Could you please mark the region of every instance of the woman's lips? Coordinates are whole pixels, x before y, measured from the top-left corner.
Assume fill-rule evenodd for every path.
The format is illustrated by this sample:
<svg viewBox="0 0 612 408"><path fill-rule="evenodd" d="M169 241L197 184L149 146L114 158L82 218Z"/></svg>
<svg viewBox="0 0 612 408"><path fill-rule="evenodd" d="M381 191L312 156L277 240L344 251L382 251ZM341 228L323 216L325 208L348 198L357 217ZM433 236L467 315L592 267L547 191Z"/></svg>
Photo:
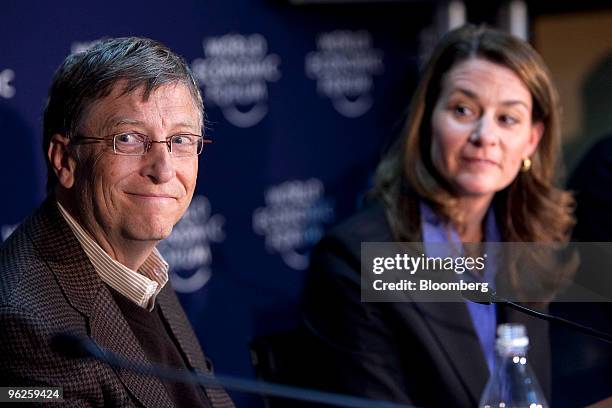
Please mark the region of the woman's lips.
<svg viewBox="0 0 612 408"><path fill-rule="evenodd" d="M500 167L498 163L495 161L488 159L484 158L472 157L463 157L462 159L465 163L469 165L486 167L491 166Z"/></svg>

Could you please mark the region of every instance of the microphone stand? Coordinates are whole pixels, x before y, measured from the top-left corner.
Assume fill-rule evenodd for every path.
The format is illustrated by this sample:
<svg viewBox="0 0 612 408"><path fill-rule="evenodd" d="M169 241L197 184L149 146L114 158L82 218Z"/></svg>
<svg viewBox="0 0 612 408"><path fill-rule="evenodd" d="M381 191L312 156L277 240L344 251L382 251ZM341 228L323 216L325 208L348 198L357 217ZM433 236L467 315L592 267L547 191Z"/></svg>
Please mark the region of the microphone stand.
<svg viewBox="0 0 612 408"><path fill-rule="evenodd" d="M535 310L498 296L494 293L492 293L493 302L501 303L506 305L511 308L531 316L545 320L568 327L584 334L591 336L608 343L612 343L612 335L600 331L563 318Z"/></svg>
<svg viewBox="0 0 612 408"><path fill-rule="evenodd" d="M84 358L91 357L117 368L123 368L141 374L164 378L170 380L212 386L217 386L236 391L298 400L315 403L354 408L417 408L413 406L383 401L373 400L326 392L295 387L222 375L215 375L193 371L185 372L158 364L144 364L132 361L100 348L93 340L80 338L66 333L59 333L51 341L52 348L59 353L72 358Z"/></svg>
<svg viewBox="0 0 612 408"><path fill-rule="evenodd" d="M462 291L461 294L463 298L471 302L482 304L498 303L509 307L530 316L544 320L567 327L571 329L593 337L608 343L612 343L612 335L600 331L560 317L541 312L519 304L497 295L494 291L486 294L482 293L476 295L468 291Z"/></svg>

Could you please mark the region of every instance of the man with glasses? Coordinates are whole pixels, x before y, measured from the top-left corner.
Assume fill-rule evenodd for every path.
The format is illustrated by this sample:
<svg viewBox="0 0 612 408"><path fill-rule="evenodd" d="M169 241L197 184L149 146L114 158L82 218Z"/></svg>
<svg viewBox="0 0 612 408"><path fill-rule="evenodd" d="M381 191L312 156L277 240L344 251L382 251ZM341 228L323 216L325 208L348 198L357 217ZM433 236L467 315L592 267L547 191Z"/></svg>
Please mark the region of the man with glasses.
<svg viewBox="0 0 612 408"><path fill-rule="evenodd" d="M168 281L168 265L154 246L168 236L189 205L194 192L198 169L198 157L209 140L203 137L203 106L200 91L185 61L160 43L143 38L120 38L103 41L86 52L69 56L55 73L44 115L43 151L48 159L47 201L1 246L0 255L0 386L63 386L63 398L77 406L141 406L230 407L234 404L220 387L204 387L140 375L93 360L79 360L57 353L57 334L64 333L90 338L105 349L139 363L157 363L183 370L211 371L193 332Z"/></svg>

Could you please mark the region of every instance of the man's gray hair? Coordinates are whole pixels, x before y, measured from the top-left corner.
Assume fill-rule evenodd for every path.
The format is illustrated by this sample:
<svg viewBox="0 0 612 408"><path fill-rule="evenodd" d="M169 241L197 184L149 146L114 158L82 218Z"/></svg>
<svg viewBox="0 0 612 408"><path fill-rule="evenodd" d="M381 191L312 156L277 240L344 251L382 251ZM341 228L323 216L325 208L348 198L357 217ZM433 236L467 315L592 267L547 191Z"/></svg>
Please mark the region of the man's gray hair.
<svg viewBox="0 0 612 408"><path fill-rule="evenodd" d="M87 109L92 103L110 94L117 83L121 81L125 83L124 95L144 87L143 99L147 100L151 93L162 85L174 83L184 84L188 88L201 115L201 124L203 125L204 113L201 92L191 70L184 59L159 42L147 38L127 37L103 40L86 51L68 56L55 73L44 112L43 129L43 154L46 159L51 137L55 134L61 134L70 138L75 135ZM58 181L51 165L47 159L47 193L52 192Z"/></svg>

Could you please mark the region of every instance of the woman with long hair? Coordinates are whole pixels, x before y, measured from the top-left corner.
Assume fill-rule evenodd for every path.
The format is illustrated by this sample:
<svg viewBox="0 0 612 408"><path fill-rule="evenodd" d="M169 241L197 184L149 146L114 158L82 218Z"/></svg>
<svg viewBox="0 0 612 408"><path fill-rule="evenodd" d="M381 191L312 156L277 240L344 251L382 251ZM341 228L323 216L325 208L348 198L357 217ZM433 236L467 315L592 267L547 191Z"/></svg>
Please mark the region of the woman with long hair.
<svg viewBox="0 0 612 408"><path fill-rule="evenodd" d="M573 224L573 199L570 193L555 186L559 171L560 135L558 97L545 64L535 50L525 42L501 31L469 25L447 33L435 49L416 89L403 133L378 167L369 206L332 230L317 246L313 252L303 298L304 324L311 335L318 371L311 384L333 391L430 407L444 406L475 407L494 363L495 328L498 323L518 321L526 325L531 342L529 356L542 388L548 393L550 389L550 366L547 326L539 321L490 305L481 305L468 302L361 302L360 255L362 242L420 241L426 250L434 243L535 242L545 243L567 242ZM525 279L516 268L509 271L508 284L519 293L529 293Z"/></svg>

